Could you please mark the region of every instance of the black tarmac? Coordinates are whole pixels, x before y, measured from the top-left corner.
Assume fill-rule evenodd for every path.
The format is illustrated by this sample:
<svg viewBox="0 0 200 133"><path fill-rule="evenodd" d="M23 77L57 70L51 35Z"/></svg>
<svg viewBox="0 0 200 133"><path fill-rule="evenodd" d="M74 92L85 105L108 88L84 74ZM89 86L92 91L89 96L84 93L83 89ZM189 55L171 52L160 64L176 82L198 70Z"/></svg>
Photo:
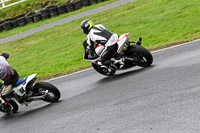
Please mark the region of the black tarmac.
<svg viewBox="0 0 200 133"><path fill-rule="evenodd" d="M137 67L124 71L118 71L114 77L106 77L91 69L76 73L71 75L65 76L48 81L56 86L60 89L62 96L59 102L52 104L46 103L41 101L31 104L27 107L22 106L17 114L13 118L7 119L0 118L0 125L1 133L87 133L198 133L200 130L199 122L200 124L200 68L200 39L192 42L176 47L160 51L153 52L154 62L152 66L147 68L141 68Z"/></svg>

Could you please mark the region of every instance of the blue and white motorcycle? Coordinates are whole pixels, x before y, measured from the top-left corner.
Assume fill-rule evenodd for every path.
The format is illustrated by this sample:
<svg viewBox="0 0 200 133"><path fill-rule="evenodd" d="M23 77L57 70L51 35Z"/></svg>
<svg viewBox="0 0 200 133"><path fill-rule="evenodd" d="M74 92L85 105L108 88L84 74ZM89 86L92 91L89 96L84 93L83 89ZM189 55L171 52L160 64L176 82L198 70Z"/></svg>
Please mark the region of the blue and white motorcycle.
<svg viewBox="0 0 200 133"><path fill-rule="evenodd" d="M4 113L10 112L11 110L14 114L15 113L17 112L19 108L17 102L20 104L28 106L28 104L34 101L42 100L48 102L57 102L60 98L60 92L58 89L58 88L51 84L46 82L39 82L35 83L36 78L36 74L32 74L32 75L24 77L24 78L18 80L13 87L12 91L4 97L5 101L5 104L2 105L0 102L0 111ZM2 91L3 87L2 83L0 86L0 92Z"/></svg>

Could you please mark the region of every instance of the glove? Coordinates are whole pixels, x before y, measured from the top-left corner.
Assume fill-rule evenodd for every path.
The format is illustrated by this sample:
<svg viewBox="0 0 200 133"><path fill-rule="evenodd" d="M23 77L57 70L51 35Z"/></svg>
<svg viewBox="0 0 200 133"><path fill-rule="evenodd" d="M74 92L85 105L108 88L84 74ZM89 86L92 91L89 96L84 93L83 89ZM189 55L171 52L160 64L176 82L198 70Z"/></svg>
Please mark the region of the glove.
<svg viewBox="0 0 200 133"><path fill-rule="evenodd" d="M89 53L89 49L87 47L85 50L85 53Z"/></svg>

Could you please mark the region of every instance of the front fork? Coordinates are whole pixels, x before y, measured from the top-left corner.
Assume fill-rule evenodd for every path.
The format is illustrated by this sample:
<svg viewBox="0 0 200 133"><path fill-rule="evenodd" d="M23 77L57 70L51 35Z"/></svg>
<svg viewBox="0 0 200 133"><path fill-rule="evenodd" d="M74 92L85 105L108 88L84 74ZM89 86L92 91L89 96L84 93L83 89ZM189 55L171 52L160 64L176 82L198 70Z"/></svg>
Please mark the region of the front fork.
<svg viewBox="0 0 200 133"><path fill-rule="evenodd" d="M2 98L1 93L2 89L0 92L0 107L3 111L7 110L8 101L6 101Z"/></svg>
<svg viewBox="0 0 200 133"><path fill-rule="evenodd" d="M9 104L7 103L9 102L4 102L6 103L0 104L0 108L2 112L7 113L9 113L11 110L11 108Z"/></svg>

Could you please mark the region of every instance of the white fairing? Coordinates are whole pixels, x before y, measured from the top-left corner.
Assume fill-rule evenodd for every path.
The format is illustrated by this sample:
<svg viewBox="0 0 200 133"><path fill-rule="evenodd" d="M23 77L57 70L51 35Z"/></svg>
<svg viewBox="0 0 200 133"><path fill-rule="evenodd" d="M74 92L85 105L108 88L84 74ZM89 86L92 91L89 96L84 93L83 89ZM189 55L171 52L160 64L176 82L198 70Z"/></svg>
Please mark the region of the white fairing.
<svg viewBox="0 0 200 133"><path fill-rule="evenodd" d="M96 54L99 56L105 51L105 47L111 46L117 43L118 37L118 35L117 34L113 34L110 38L105 45L105 46L98 44L96 48L95 49Z"/></svg>
<svg viewBox="0 0 200 133"><path fill-rule="evenodd" d="M116 43L118 39L118 35L117 34L113 34L110 38L105 45L106 46L111 46Z"/></svg>
<svg viewBox="0 0 200 133"><path fill-rule="evenodd" d="M19 96L24 96L26 93L26 87L29 82L30 81L35 78L37 74L33 74L29 76L28 76L26 80L21 84L16 87L13 88L13 91Z"/></svg>
<svg viewBox="0 0 200 133"><path fill-rule="evenodd" d="M130 33L125 33L127 34L122 34L118 39L117 41L118 47L117 53L121 53L122 51L124 46L129 39L130 35Z"/></svg>

